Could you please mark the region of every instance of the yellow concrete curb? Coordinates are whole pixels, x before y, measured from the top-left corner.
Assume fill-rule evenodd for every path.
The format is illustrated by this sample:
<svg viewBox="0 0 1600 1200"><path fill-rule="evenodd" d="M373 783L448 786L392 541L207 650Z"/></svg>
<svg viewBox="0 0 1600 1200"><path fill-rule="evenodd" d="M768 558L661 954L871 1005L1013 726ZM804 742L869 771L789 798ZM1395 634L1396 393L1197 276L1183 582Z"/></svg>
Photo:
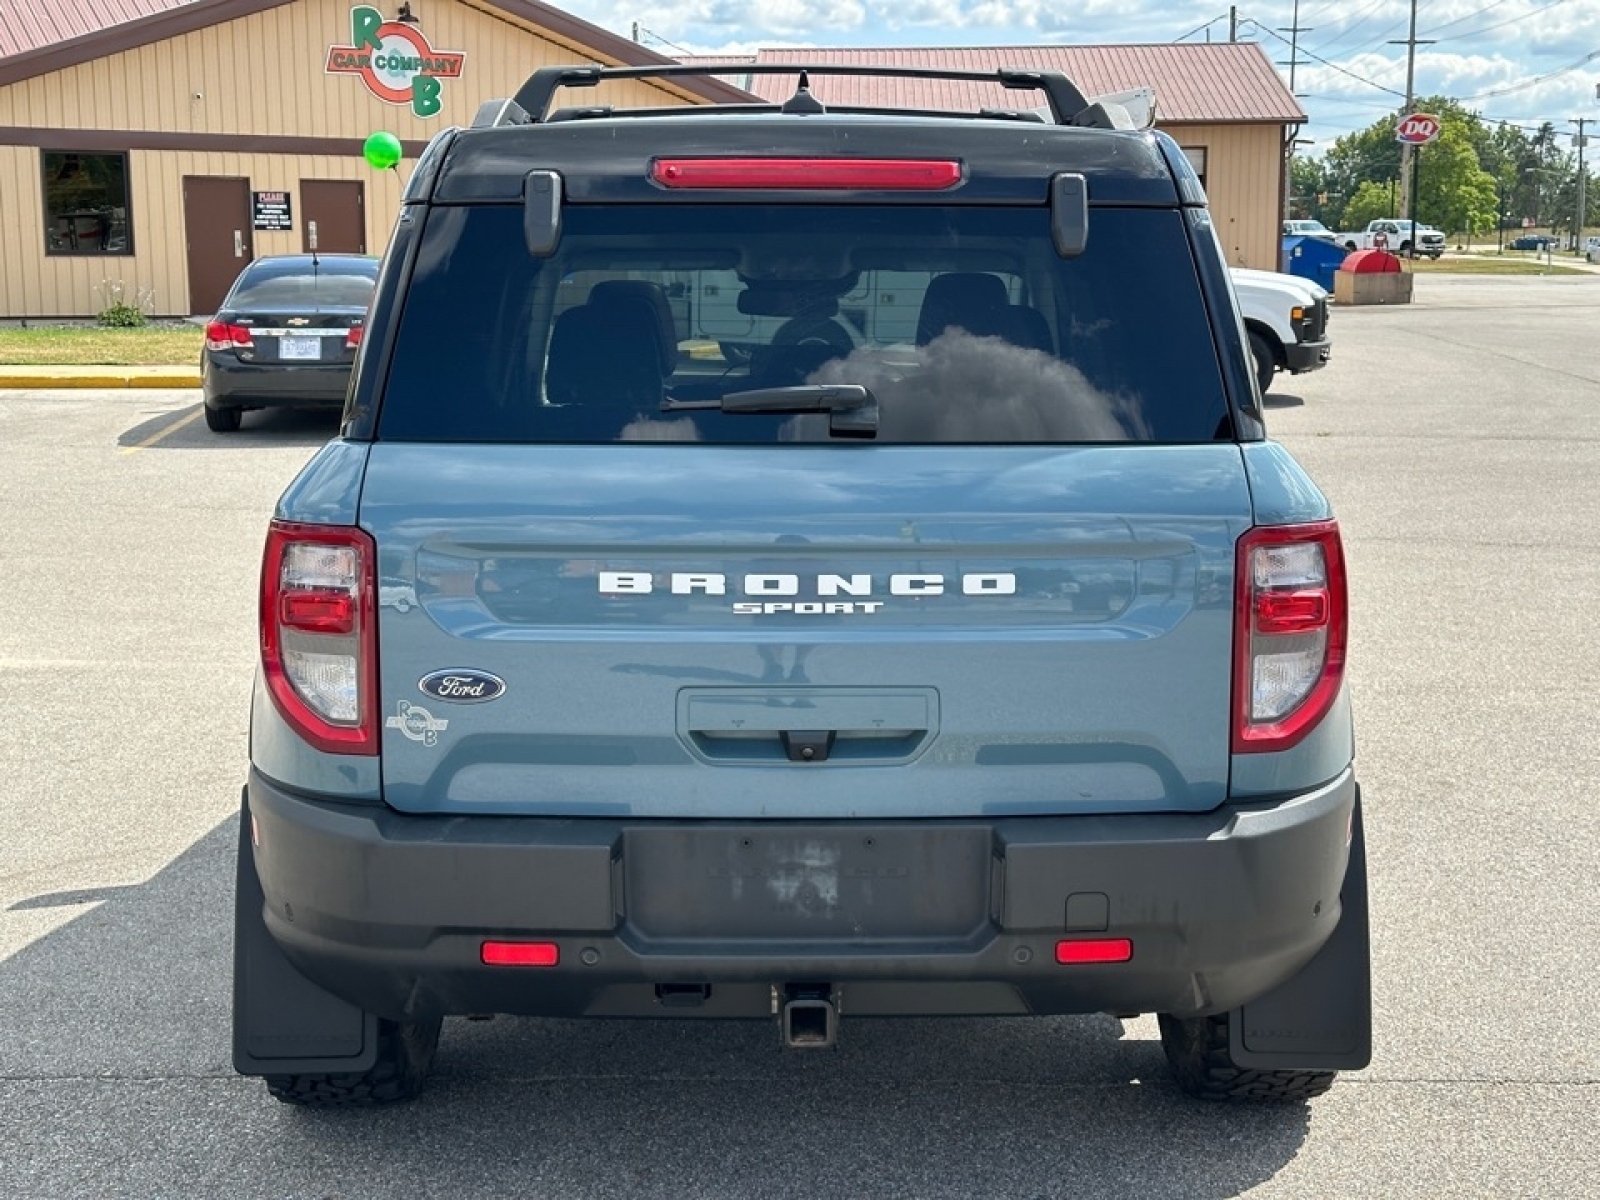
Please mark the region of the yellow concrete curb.
<svg viewBox="0 0 1600 1200"><path fill-rule="evenodd" d="M106 390L135 388L158 389L186 389L200 387L200 374L197 368L179 367L39 367L13 366L0 368L0 390L67 389L95 389Z"/></svg>

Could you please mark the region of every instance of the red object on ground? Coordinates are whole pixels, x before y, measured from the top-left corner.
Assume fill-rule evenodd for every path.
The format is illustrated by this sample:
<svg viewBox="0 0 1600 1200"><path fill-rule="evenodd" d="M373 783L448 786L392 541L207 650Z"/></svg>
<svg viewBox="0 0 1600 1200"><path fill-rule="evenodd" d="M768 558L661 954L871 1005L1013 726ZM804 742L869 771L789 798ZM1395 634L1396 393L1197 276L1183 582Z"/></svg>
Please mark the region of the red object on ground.
<svg viewBox="0 0 1600 1200"><path fill-rule="evenodd" d="M1400 273L1402 269L1400 259L1393 254L1382 250L1359 250L1348 254L1338 269L1342 271L1357 273Z"/></svg>

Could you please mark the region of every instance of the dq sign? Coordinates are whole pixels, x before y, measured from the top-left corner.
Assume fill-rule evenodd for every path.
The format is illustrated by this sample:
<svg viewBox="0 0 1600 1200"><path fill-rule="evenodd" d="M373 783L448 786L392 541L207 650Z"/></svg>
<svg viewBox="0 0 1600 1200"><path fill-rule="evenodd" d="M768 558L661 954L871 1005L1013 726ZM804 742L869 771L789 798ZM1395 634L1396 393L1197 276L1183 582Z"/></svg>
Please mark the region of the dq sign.
<svg viewBox="0 0 1600 1200"><path fill-rule="evenodd" d="M1437 139L1441 130L1441 123L1438 117L1427 114L1412 114L1401 118L1397 125L1395 136L1398 142L1419 146L1427 144Z"/></svg>
<svg viewBox="0 0 1600 1200"><path fill-rule="evenodd" d="M389 104L409 106L417 116L425 118L437 115L442 107L440 79L461 77L465 53L435 50L415 23L386 20L378 9L362 5L351 9L351 46L331 45L325 71L360 75L371 93Z"/></svg>

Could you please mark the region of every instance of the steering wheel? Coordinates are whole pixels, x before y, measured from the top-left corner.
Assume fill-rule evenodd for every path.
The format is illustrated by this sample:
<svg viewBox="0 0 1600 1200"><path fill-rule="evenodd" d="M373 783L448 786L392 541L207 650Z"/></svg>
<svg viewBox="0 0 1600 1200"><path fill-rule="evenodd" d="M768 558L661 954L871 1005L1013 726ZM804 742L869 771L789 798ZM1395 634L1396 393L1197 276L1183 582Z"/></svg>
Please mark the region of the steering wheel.
<svg viewBox="0 0 1600 1200"><path fill-rule="evenodd" d="M788 320L774 333L771 344L775 346L823 346L834 352L832 356L839 357L846 356L855 350L855 343L846 329L833 318L813 314L802 314Z"/></svg>

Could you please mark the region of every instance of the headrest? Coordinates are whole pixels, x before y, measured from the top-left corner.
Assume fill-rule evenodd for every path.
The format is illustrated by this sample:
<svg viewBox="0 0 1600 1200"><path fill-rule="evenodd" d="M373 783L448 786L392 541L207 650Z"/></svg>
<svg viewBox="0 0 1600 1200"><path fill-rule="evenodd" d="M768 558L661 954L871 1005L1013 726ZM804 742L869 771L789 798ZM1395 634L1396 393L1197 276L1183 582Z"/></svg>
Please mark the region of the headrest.
<svg viewBox="0 0 1600 1200"><path fill-rule="evenodd" d="M660 372L663 378L671 375L677 364L677 336L670 304L663 288L655 282L646 280L607 280L595 284L589 293L588 304L593 307L604 309L635 303L643 304L649 308L658 327L657 336L661 349Z"/></svg>
<svg viewBox="0 0 1600 1200"><path fill-rule="evenodd" d="M546 370L546 392L551 403L567 405L656 406L662 395L661 357L659 323L648 305L634 298L604 307L585 305L568 310L557 319L552 334Z"/></svg>
<svg viewBox="0 0 1600 1200"><path fill-rule="evenodd" d="M995 334L1000 312L1008 306L1007 286L997 275L975 272L950 272L932 278L924 297L918 323L917 344L925 345L953 326L958 326L975 335L984 336Z"/></svg>

